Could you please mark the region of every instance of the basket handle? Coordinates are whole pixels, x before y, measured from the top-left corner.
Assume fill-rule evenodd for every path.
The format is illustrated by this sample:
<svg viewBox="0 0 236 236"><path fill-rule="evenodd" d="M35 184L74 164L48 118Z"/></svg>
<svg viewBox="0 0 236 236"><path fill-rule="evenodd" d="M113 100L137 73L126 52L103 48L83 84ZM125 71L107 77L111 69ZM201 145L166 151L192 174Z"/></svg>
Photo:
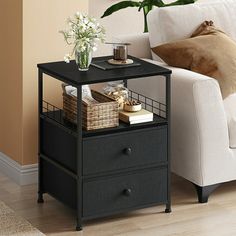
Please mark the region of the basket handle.
<svg viewBox="0 0 236 236"><path fill-rule="evenodd" d="M61 84L63 92L64 93L66 94L66 89L64 88L68 85L65 83L63 83Z"/></svg>

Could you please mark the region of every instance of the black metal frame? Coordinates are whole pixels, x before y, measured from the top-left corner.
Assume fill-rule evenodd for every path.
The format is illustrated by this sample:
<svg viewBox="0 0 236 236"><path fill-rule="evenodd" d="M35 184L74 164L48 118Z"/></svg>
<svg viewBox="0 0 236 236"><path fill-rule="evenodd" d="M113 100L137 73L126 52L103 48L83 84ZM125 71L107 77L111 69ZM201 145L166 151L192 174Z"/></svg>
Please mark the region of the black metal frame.
<svg viewBox="0 0 236 236"><path fill-rule="evenodd" d="M65 167L50 159L46 156L42 154L41 149L41 120L44 116L43 111L43 73L48 74L48 73L39 68L38 75L38 103L39 121L38 132L39 158L38 157L39 165L38 190L38 203L43 203L43 195L44 191L42 175L42 167L43 169L42 161L48 161L53 165L59 167L63 171L70 175L77 181L77 208L76 206L77 223L76 230L82 230L82 222L83 218L82 214L83 198L83 175L82 170L83 162L82 154L83 156L83 147L82 142L83 138L82 121L82 110L80 109L82 102L82 85L76 85L77 91L77 134L75 134L77 139L77 173L73 173ZM162 112L166 112L166 117L168 125L167 127L168 131L168 139L167 141L168 145L167 149L168 161L168 184L167 188L168 188L166 207L165 212L167 213L171 212L170 177L170 159L171 155L170 142L170 121L171 113L170 115L171 106L171 77L170 73L159 75L164 76L166 80L166 110ZM52 77L60 80L59 76L55 76L51 75ZM126 85L127 85L127 80L124 80Z"/></svg>
<svg viewBox="0 0 236 236"><path fill-rule="evenodd" d="M42 177L42 173L41 156L40 158L41 152L41 129L40 118L43 112L43 73L40 68L38 71L38 111L39 115L38 119L38 149L39 147L38 156L38 203L42 203L44 202L43 197Z"/></svg>
<svg viewBox="0 0 236 236"><path fill-rule="evenodd" d="M82 183L83 185L82 178L82 164L83 157L82 159L83 152L82 147L83 149L82 142L82 108L81 110L82 102L82 88L83 87L79 86L77 88L77 136L77 178L78 176L77 183L77 212L76 210L77 218L77 224L76 229L77 231L82 230L82 200L83 196L82 191L83 193Z"/></svg>
<svg viewBox="0 0 236 236"><path fill-rule="evenodd" d="M168 130L167 133L168 133L167 138L168 138L167 145L168 145L167 149L168 155L167 154L168 160L168 198L168 202L167 202L165 211L166 213L170 213L171 211L171 137L170 139L171 131L171 125L170 127L171 121L171 75L169 74L165 76L166 78L166 105L167 113L166 111L168 124L167 129Z"/></svg>

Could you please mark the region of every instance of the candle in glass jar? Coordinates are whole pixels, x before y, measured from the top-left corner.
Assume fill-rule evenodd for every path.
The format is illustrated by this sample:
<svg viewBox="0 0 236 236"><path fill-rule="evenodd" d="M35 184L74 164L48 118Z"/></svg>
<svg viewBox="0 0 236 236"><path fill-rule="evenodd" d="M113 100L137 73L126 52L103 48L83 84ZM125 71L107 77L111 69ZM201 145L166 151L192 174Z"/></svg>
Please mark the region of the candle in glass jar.
<svg viewBox="0 0 236 236"><path fill-rule="evenodd" d="M127 59L128 50L127 49L127 45L114 45L113 50L113 59L116 60L126 61Z"/></svg>

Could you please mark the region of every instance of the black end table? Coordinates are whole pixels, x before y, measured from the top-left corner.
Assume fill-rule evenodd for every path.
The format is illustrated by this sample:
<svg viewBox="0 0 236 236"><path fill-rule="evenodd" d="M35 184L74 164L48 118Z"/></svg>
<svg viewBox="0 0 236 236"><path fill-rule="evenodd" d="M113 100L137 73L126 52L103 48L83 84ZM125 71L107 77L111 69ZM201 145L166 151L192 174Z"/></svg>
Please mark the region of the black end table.
<svg viewBox="0 0 236 236"><path fill-rule="evenodd" d="M110 70L104 71L93 66L86 72L78 71L74 61L68 64L61 62L38 64L39 147L39 181L38 202L43 203L43 193L48 193L68 206L76 210L77 220L77 230L81 230L83 220L96 218L160 204L166 204L166 213L171 212L170 185L170 93L171 71L167 69L130 56L134 60L139 62L142 66ZM126 83L128 80L158 75L166 78L166 104L161 103L134 91L129 92L130 98L141 101L144 108L153 112L154 118L153 122L131 125L121 122L118 127L88 131L82 130L82 85L122 80ZM65 121L63 117L63 111L43 99L43 74L48 75L53 78L77 87L77 127ZM103 60L111 57L99 57L92 60Z"/></svg>

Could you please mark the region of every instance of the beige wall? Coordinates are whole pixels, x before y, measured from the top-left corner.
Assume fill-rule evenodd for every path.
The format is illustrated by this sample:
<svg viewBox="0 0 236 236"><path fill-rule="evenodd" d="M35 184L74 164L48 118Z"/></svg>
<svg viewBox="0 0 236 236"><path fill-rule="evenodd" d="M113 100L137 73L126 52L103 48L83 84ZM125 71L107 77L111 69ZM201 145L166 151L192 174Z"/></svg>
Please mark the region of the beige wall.
<svg viewBox="0 0 236 236"><path fill-rule="evenodd" d="M88 1L82 0L8 0L6 1L0 1L0 22L1 34L0 41L1 49L0 66L1 70L0 83L0 151L19 163L23 165L37 163L37 71L36 64L40 62L45 62L57 60L62 60L65 53L69 50L66 46L62 36L57 32L61 29L65 27L65 21L68 16L73 14L77 11L87 12L88 6ZM57 94L61 93L60 89L55 89L56 84L47 82L47 93L50 101L54 101L58 102Z"/></svg>
<svg viewBox="0 0 236 236"><path fill-rule="evenodd" d="M59 30L64 29L65 25L65 21L69 16L74 14L76 11L87 12L88 5L88 1L84 0L23 0L23 155L24 159L22 164L29 164L37 162L37 71L36 64L42 62L46 62L58 60L63 60L64 54L69 51L61 34L58 33ZM58 105L58 98L61 93L60 84L47 80L46 82L47 88L46 95L48 100Z"/></svg>
<svg viewBox="0 0 236 236"><path fill-rule="evenodd" d="M22 0L8 0L6 1L0 0L0 27L1 31L0 44L0 50L1 54L0 59L0 131L0 152L2 152L18 162L22 162L22 87L22 9Z"/></svg>

